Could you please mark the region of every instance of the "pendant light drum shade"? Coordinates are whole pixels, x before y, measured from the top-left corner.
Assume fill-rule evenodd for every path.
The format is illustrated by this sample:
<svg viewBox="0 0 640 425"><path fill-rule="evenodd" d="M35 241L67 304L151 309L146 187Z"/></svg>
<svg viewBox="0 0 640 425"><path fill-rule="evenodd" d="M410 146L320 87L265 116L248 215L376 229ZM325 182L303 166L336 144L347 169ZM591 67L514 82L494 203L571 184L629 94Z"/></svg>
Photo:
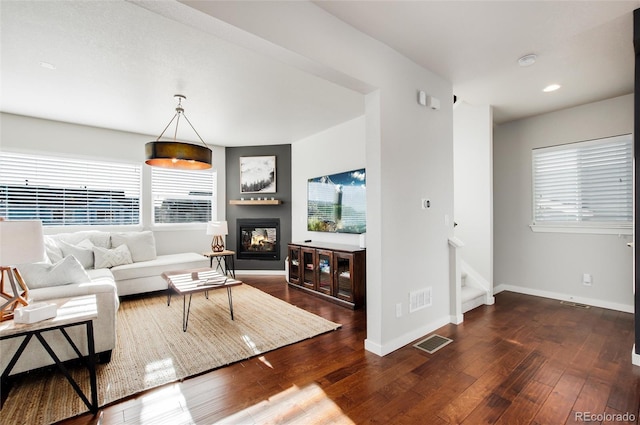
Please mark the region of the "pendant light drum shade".
<svg viewBox="0 0 640 425"><path fill-rule="evenodd" d="M181 101L187 98L183 95L177 93L174 97L178 100L175 114L169 123L155 141L146 143L145 148L145 163L151 166L167 168L195 170L199 170L211 168L212 164L212 152L200 136L184 113ZM202 145L198 145L182 142L177 141L178 128L181 116L185 119L202 143ZM175 120L175 128L173 140L160 140L166 131Z"/></svg>
<svg viewBox="0 0 640 425"><path fill-rule="evenodd" d="M188 169L198 170L211 168L212 160L212 152L208 147L175 141L154 141L146 143L145 148L146 160L146 164L165 168Z"/></svg>

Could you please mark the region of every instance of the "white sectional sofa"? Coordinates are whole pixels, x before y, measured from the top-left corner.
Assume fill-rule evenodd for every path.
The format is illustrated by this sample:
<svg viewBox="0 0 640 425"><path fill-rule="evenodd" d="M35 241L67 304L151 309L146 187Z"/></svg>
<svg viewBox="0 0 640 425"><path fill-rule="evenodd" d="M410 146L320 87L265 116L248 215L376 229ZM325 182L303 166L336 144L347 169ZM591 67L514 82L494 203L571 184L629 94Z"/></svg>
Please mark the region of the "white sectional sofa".
<svg viewBox="0 0 640 425"><path fill-rule="evenodd" d="M122 245L126 245L131 255L131 264L122 264L106 261L112 267L108 268L116 284L118 296L130 295L167 289L167 282L159 276L163 271L203 267L208 267L208 259L202 255L194 252L157 255L154 237L152 231L130 232L116 232L82 231L73 233L65 233L45 236L45 243L48 257L52 263L69 255L75 255L80 261L86 270L97 269L104 269L105 262L99 260L104 257L104 250L114 250Z"/></svg>
<svg viewBox="0 0 640 425"><path fill-rule="evenodd" d="M149 231L133 232L80 231L73 233L67 233L45 236L45 244L48 262L17 266L29 288L29 296L33 302L92 294L96 295L99 316L94 322L95 351L100 354L100 361L105 362L110 360L112 350L116 348L116 319L120 296L138 294L167 289L167 282L159 276L165 271L204 267L209 265L208 258L196 253L184 253L157 255L153 233ZM34 338L12 370L11 375L49 365L54 363L39 342ZM46 338L62 361L74 358L75 354L59 332L48 332ZM23 338L0 340L0 370L4 370ZM83 328L78 327L67 330L72 338L86 355L86 336Z"/></svg>

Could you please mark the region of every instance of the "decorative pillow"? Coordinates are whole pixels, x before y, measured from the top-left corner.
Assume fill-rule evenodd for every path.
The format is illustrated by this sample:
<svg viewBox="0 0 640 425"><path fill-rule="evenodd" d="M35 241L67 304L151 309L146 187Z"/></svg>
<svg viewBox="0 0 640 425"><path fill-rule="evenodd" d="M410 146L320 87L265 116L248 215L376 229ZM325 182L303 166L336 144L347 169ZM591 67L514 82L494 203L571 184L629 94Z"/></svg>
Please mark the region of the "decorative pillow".
<svg viewBox="0 0 640 425"><path fill-rule="evenodd" d="M45 263L33 263L20 265L17 267L23 278L28 288L33 289L77 283L90 282L90 278L78 260L72 254L53 264Z"/></svg>
<svg viewBox="0 0 640 425"><path fill-rule="evenodd" d="M127 245L123 244L113 249L108 249L94 246L93 250L95 261L95 269L106 268L110 268L118 265L129 264L133 262L130 252Z"/></svg>
<svg viewBox="0 0 640 425"><path fill-rule="evenodd" d="M94 262L93 243L87 239L86 239L75 245L73 245L63 241L59 241L59 245L65 258L70 255L75 256L83 267L87 269L93 268Z"/></svg>
<svg viewBox="0 0 640 425"><path fill-rule="evenodd" d="M84 240L87 239L92 242L93 245L105 248L111 248L110 243L110 232L91 230L85 231L78 231L70 233L60 233L52 235L56 241L63 241L70 244L75 245Z"/></svg>
<svg viewBox="0 0 640 425"><path fill-rule="evenodd" d="M64 256L61 249L56 242L55 239L49 236L44 236L44 242L46 254L48 259L50 263L56 263L61 260L62 260Z"/></svg>
<svg viewBox="0 0 640 425"><path fill-rule="evenodd" d="M152 260L157 258L154 234L150 231L143 231L141 232L134 232L112 233L111 236L111 243L113 248L123 245L127 245L131 253L133 262L138 262Z"/></svg>

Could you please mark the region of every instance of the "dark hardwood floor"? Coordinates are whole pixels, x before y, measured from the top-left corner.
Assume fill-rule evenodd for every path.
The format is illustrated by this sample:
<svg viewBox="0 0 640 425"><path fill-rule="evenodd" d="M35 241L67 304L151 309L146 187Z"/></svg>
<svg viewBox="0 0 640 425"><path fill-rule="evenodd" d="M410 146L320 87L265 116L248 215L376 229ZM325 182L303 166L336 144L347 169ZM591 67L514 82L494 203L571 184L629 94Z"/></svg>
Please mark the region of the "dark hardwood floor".
<svg viewBox="0 0 640 425"><path fill-rule="evenodd" d="M342 325L341 329L199 376L143 393L105 408L95 418L88 414L61 422L68 425L91 424L214 424L288 423L301 424L481 424L486 423L511 424L638 423L640 391L640 368L630 362L633 339L633 318L631 314L596 308L585 309L563 305L558 301L506 292L497 294L495 306L482 306L466 314L464 324L444 326L436 332L455 341L431 355L409 345L383 357L366 352L362 346L367 332L365 311L352 311L288 287L283 277L243 276L242 281Z"/></svg>

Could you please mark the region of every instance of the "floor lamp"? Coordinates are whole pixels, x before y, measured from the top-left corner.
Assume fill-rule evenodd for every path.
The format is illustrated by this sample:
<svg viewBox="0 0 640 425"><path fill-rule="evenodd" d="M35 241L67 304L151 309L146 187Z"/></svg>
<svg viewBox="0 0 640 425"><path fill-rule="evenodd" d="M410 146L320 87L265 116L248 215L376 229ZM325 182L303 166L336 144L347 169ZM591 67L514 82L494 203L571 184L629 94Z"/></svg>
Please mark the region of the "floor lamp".
<svg viewBox="0 0 640 425"><path fill-rule="evenodd" d="M15 308L21 305L28 306L28 288L16 266L25 263L44 261L44 241L42 223L38 220L1 220L0 225L0 266L1 276L0 283L1 321L12 319Z"/></svg>

